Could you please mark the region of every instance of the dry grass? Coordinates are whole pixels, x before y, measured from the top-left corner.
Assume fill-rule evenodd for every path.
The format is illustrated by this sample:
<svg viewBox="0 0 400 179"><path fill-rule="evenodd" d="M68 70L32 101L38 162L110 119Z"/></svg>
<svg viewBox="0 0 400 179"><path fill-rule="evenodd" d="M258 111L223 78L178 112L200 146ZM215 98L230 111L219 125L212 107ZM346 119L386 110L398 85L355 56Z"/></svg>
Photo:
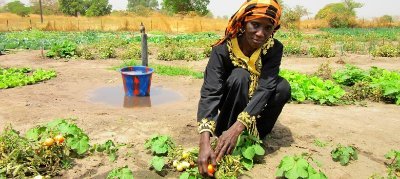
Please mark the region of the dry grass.
<svg viewBox="0 0 400 179"><path fill-rule="evenodd" d="M0 31L11 31L32 29L36 29L54 31L78 31L91 30L114 31L137 31L141 22L143 22L146 27L147 31L160 31L170 33L185 33L211 31L224 31L227 24L227 20L221 19L216 19L194 16L167 16L155 13L148 17L135 16L133 15L119 16L87 17L56 16L44 16L44 24L40 23L40 15L30 15L30 17L21 17L14 14L6 13L0 13Z"/></svg>

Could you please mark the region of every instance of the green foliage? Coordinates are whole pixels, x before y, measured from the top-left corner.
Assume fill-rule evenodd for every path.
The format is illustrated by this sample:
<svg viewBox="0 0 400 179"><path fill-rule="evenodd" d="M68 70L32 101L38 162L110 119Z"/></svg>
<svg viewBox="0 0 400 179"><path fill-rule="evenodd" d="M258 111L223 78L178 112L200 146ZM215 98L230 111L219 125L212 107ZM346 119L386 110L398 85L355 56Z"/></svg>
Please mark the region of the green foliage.
<svg viewBox="0 0 400 179"><path fill-rule="evenodd" d="M78 47L77 50L77 55L82 58L86 60L95 60L95 57L93 51L90 47L84 46L80 46L82 47Z"/></svg>
<svg viewBox="0 0 400 179"><path fill-rule="evenodd" d="M313 57L324 57L328 58L337 56L336 55L336 53L332 48L332 43L327 41L326 41L322 43L317 45L316 47L310 47L309 50L309 54Z"/></svg>
<svg viewBox="0 0 400 179"><path fill-rule="evenodd" d="M386 45L379 46L374 49L370 52L372 56L377 57L400 57L400 47L392 44L384 44Z"/></svg>
<svg viewBox="0 0 400 179"><path fill-rule="evenodd" d="M162 9L168 12L175 13L173 14L182 13L187 13L191 11L194 11L200 15L204 16L205 15L209 12L207 8L207 7L210 2L210 0L164 0L162 4Z"/></svg>
<svg viewBox="0 0 400 179"><path fill-rule="evenodd" d="M154 156L150 162L150 165L157 171L162 171L163 167L165 166L166 162L163 157L165 157L172 153L175 149L175 145L171 138L169 136L159 135L155 135L148 139L146 140L145 145L144 143L145 148L150 150Z"/></svg>
<svg viewBox="0 0 400 179"><path fill-rule="evenodd" d="M116 168L109 172L107 176L107 179L134 179L133 172L127 167L129 166L125 166L125 167Z"/></svg>
<svg viewBox="0 0 400 179"><path fill-rule="evenodd" d="M309 100L323 104L331 105L338 104L341 98L345 93L345 92L340 86L335 84L330 80L325 81L320 78L313 76L309 76L295 72L288 71L286 70L282 70L279 75L288 80L291 86L291 92L292 100L299 102L304 102L305 100Z"/></svg>
<svg viewBox="0 0 400 179"><path fill-rule="evenodd" d="M171 46L167 46L160 50L159 54L158 52L157 60L170 61L178 60L195 61L203 60L205 57L203 53L199 53L197 52L193 49L186 48L182 48L182 47L177 45L173 45Z"/></svg>
<svg viewBox="0 0 400 179"><path fill-rule="evenodd" d="M42 0L42 11L44 15L50 15L61 14L60 10L58 8L58 0L45 0L47 1ZM40 5L38 0L29 0L31 11L32 14L40 14Z"/></svg>
<svg viewBox="0 0 400 179"><path fill-rule="evenodd" d="M165 164L164 157L154 156L150 162L151 166L157 171L162 171L163 168Z"/></svg>
<svg viewBox="0 0 400 179"><path fill-rule="evenodd" d="M200 174L197 167L193 168L187 170L180 175L179 179L201 179L203 178Z"/></svg>
<svg viewBox="0 0 400 179"><path fill-rule="evenodd" d="M31 141L43 141L47 138L54 135L58 134L62 134L66 139L66 145L72 149L72 151L79 155L84 155L88 151L90 147L89 142L89 138L86 133L75 124L65 119L57 119L42 126L38 126L27 131L26 138Z"/></svg>
<svg viewBox="0 0 400 179"><path fill-rule="evenodd" d="M346 63L345 69L340 70L336 71L333 75L333 79L338 83L342 85L351 86L358 82L368 80L369 76L369 74L365 71L353 65L347 64Z"/></svg>
<svg viewBox="0 0 400 179"><path fill-rule="evenodd" d="M112 6L110 5L108 0L89 0L88 3L89 6L86 11L85 15L90 17L93 16L102 16L110 14L112 9Z"/></svg>
<svg viewBox="0 0 400 179"><path fill-rule="evenodd" d="M28 130L24 136L20 136L18 131L13 130L11 127L6 128L0 135L0 163L0 176L19 178L30 178L37 175L50 176L50 177L58 175L62 169L66 169L72 167L73 163L72 162L73 157L81 157L85 155L89 148L89 138L82 130L69 120L65 119L58 119L43 125L39 125ZM66 139L63 141L59 141L48 143L47 140L52 140L57 135L61 135Z"/></svg>
<svg viewBox="0 0 400 179"><path fill-rule="evenodd" d="M101 144L94 144L90 150L92 153L97 152L104 153L108 155L109 156L109 160L113 162L117 159L118 156L117 155L118 148L114 143L112 140L107 140L105 143Z"/></svg>
<svg viewBox="0 0 400 179"><path fill-rule="evenodd" d="M70 41L63 41L63 42L56 44L53 45L50 50L46 54L47 57L52 58L71 58L75 56L76 56L77 49L77 45L74 43Z"/></svg>
<svg viewBox="0 0 400 179"><path fill-rule="evenodd" d="M146 8L153 9L151 10L156 10L158 8L158 4L159 5L157 0L128 0L128 4L127 7L128 11L136 12L140 12L135 10L138 8L136 7L140 6Z"/></svg>
<svg viewBox="0 0 400 179"><path fill-rule="evenodd" d="M338 162L339 161L342 166L348 165L350 162L350 160L357 160L358 158L357 151L355 147L351 146L343 146L339 144L337 148L333 149L331 152L332 159L336 162Z"/></svg>
<svg viewBox="0 0 400 179"><path fill-rule="evenodd" d="M314 143L315 146L322 147L322 148L327 146L328 144L329 143L321 140L315 139L313 143Z"/></svg>
<svg viewBox="0 0 400 179"><path fill-rule="evenodd" d="M86 4L84 0L59 0L59 7L61 11L62 12L67 15L69 15L77 17L79 13L83 15L85 14L85 6Z"/></svg>
<svg viewBox="0 0 400 179"><path fill-rule="evenodd" d="M297 25L297 23L299 23L301 18L309 14L308 10L305 7L297 5L296 4L295 8L288 8L284 9L282 17L282 25L287 28L289 29L294 28L298 28Z"/></svg>
<svg viewBox="0 0 400 179"><path fill-rule="evenodd" d="M10 12L18 15L23 17L28 16L31 10L29 7L27 7L22 3L18 0L14 1L13 1L6 4L4 8L7 12Z"/></svg>
<svg viewBox="0 0 400 179"><path fill-rule="evenodd" d="M349 27L353 27L355 24L355 19L356 15L354 9L362 7L362 5L355 2L351 0L344 0L344 2L340 3L332 3L327 5L319 11L315 17L318 19L323 19L327 20L330 26L331 27L336 28Z"/></svg>
<svg viewBox="0 0 400 179"><path fill-rule="evenodd" d="M301 42L300 40L290 40L286 42L284 46L284 56L297 55L301 55L303 53L302 49Z"/></svg>
<svg viewBox="0 0 400 179"><path fill-rule="evenodd" d="M28 68L11 68L7 69L3 68L0 68L0 89L4 89L22 86L34 84L43 81L48 80L57 76L55 71L51 70L46 70L38 69L34 71L32 69Z"/></svg>
<svg viewBox="0 0 400 179"><path fill-rule="evenodd" d="M240 175L244 173L244 170L245 168L242 161L244 161L243 160L242 156L238 155L226 155L218 162L218 166L217 170L214 175L215 175L215 178L219 178L223 179L227 178L232 179L238 178Z"/></svg>
<svg viewBox="0 0 400 179"><path fill-rule="evenodd" d="M138 46L140 45L132 44L133 45L129 45L126 50L125 49L121 55L117 55L123 60L138 59L142 58L141 57L141 47Z"/></svg>
<svg viewBox="0 0 400 179"><path fill-rule="evenodd" d="M240 162L241 162L244 167L248 170L252 169L254 164L253 160L256 155L261 156L265 154L265 151L261 145L262 141L258 139L258 137L253 136L247 132L243 132L239 137L235 148L232 154L232 155L237 156L241 156Z"/></svg>
<svg viewBox="0 0 400 179"><path fill-rule="evenodd" d="M278 167L276 174L277 177L282 177L290 179L306 178L321 179L325 179L327 178L325 174L321 171L317 172L313 167L304 157L305 156L300 156L294 155L296 156L285 156L281 161Z"/></svg>
<svg viewBox="0 0 400 179"><path fill-rule="evenodd" d="M387 166L387 170L388 178L393 179L397 179L395 178L400 177L400 150L390 150L385 156L386 159L391 160L390 162L386 164Z"/></svg>
<svg viewBox="0 0 400 179"><path fill-rule="evenodd" d="M376 88L382 92L382 97L386 99L395 104L400 105L400 72L393 71L393 72L375 67L372 67L369 71L371 78L371 87Z"/></svg>

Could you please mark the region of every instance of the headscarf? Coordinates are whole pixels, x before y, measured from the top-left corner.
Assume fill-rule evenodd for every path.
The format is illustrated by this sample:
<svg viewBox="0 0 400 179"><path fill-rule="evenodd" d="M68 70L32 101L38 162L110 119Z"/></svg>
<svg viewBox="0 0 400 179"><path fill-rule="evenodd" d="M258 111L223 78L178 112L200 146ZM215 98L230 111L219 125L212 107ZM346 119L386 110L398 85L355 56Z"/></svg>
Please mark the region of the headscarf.
<svg viewBox="0 0 400 179"><path fill-rule="evenodd" d="M280 28L280 19L282 11L281 7L276 0L248 0L244 2L237 12L229 19L228 25L225 31L225 37L218 41L214 46L218 45L222 43L227 39L236 38L240 30L245 24L247 22L256 19L265 17L271 19L273 23L275 28L274 33Z"/></svg>

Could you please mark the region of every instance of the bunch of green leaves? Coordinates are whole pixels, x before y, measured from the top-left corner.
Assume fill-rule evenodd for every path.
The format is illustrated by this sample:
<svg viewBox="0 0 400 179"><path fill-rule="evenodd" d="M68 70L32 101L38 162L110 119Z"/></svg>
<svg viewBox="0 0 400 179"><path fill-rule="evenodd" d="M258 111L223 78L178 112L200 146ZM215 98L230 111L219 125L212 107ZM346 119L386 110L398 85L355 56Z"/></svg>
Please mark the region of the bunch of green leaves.
<svg viewBox="0 0 400 179"><path fill-rule="evenodd" d="M369 80L369 74L365 71L353 65L347 64L346 63L345 69L339 70L337 71L333 74L333 78L337 83L348 86L351 86L358 82L363 81Z"/></svg>
<svg viewBox="0 0 400 179"><path fill-rule="evenodd" d="M115 58L116 56L116 52L115 47L114 47L111 45L106 43L102 45L98 48L98 53L101 59Z"/></svg>
<svg viewBox="0 0 400 179"><path fill-rule="evenodd" d="M309 163L307 159L304 159L305 155L301 155L299 156L295 155L293 156L286 156L281 160L277 170L276 175L278 177L282 177L290 179L303 179L307 178L316 179L325 179L327 178L325 174L321 171L317 172L315 168Z"/></svg>
<svg viewBox="0 0 400 179"><path fill-rule="evenodd" d="M385 156L386 159L391 160L390 163L386 163L387 167L388 178L393 179L397 178L395 177L400 177L400 150L390 150Z"/></svg>
<svg viewBox="0 0 400 179"><path fill-rule="evenodd" d="M301 40L300 40L289 38L288 40L284 42L285 46L284 47L284 56L299 55L301 55L303 52L301 44Z"/></svg>
<svg viewBox="0 0 400 179"><path fill-rule="evenodd" d="M314 143L315 146L322 147L322 148L327 146L328 144L328 142L317 139L315 139L313 143Z"/></svg>
<svg viewBox="0 0 400 179"><path fill-rule="evenodd" d="M101 144L94 144L90 150L92 153L97 152L104 153L108 155L109 156L109 160L113 162L117 159L118 155L117 156L118 146L116 146L112 140L107 140L105 143Z"/></svg>
<svg viewBox="0 0 400 179"><path fill-rule="evenodd" d="M358 158L358 156L356 148L352 146L343 146L339 144L336 148L331 151L331 154L332 158L335 162L339 161L342 166L348 165L350 162L350 160L357 160Z"/></svg>
<svg viewBox="0 0 400 179"><path fill-rule="evenodd" d="M281 70L279 75L288 80L291 86L291 90L292 100L299 102L303 102L306 100L310 100L316 102L320 104L332 105L340 103L340 99L346 92L338 85L334 83L330 80L325 80L325 81L318 77L314 76L308 76L304 74L289 71L285 70Z"/></svg>
<svg viewBox="0 0 400 179"><path fill-rule="evenodd" d="M369 72L371 77L370 87L376 88L382 92L382 97L386 99L388 101L395 104L400 105L400 72L384 70L385 69L381 69L374 67L372 67Z"/></svg>
<svg viewBox="0 0 400 179"><path fill-rule="evenodd" d="M47 57L52 58L71 58L76 56L77 46L74 42L68 41L63 41L60 43L53 44L53 45L50 50L46 54Z"/></svg>
<svg viewBox="0 0 400 179"><path fill-rule="evenodd" d="M262 142L259 138L252 135L245 131L239 137L235 148L233 152L232 151L232 155L237 156L241 156L240 162L242 163L244 167L248 170L252 169L254 165L254 160L253 160L256 155L261 156L265 154L265 151L262 146Z"/></svg>
<svg viewBox="0 0 400 179"><path fill-rule="evenodd" d="M177 46L168 46L170 47L166 47L160 50L159 54L158 52L157 60L168 61L180 60L193 61L198 61L204 59L206 56L202 53L196 52L196 50L194 49L184 48Z"/></svg>
<svg viewBox="0 0 400 179"><path fill-rule="evenodd" d="M127 47L127 48L123 50L122 54L118 55L122 60L139 59L141 58L141 49L137 44L133 44L128 46Z"/></svg>
<svg viewBox="0 0 400 179"><path fill-rule="evenodd" d="M9 178L24 178L39 175L55 176L63 169L69 168L71 165L71 159L69 149L70 148L62 143L49 146L42 146L43 140L31 141L24 137L19 135L19 132L14 130L10 127L7 127L0 135L0 179L1 176Z"/></svg>
<svg viewBox="0 0 400 179"><path fill-rule="evenodd" d="M193 168L188 169L180 175L179 179L201 179L204 177L201 175L200 174L197 167L195 167Z"/></svg>
<svg viewBox="0 0 400 179"><path fill-rule="evenodd" d="M332 49L332 43L330 42L324 42L322 43L317 45L309 48L309 52L308 53L313 57L327 57L325 58L335 57L337 52Z"/></svg>
<svg viewBox="0 0 400 179"><path fill-rule="evenodd" d="M167 161L163 158L169 155L168 154L174 150L176 146L172 140L169 136L161 135L155 135L148 139L147 139L144 145L146 149L149 149L154 156L150 162L150 165L157 171L161 171L165 165Z"/></svg>
<svg viewBox="0 0 400 179"><path fill-rule="evenodd" d="M370 52L372 56L377 57L399 57L400 55L400 48L395 45L391 44L384 44L386 45L379 46L374 49Z"/></svg>
<svg viewBox="0 0 400 179"><path fill-rule="evenodd" d="M86 60L93 60L95 59L95 55L93 51L95 51L89 46L79 46L77 50L77 55L82 58Z"/></svg>
<svg viewBox="0 0 400 179"><path fill-rule="evenodd" d="M57 76L55 71L51 70L48 70L38 69L34 71L32 69L28 68L11 68L7 69L3 68L0 68L0 89L4 89L22 86L34 84L43 81L48 80Z"/></svg>
<svg viewBox="0 0 400 179"><path fill-rule="evenodd" d="M107 176L107 179L134 179L133 172L127 167L129 166L124 166L126 167L122 167L116 168L109 172Z"/></svg>
<svg viewBox="0 0 400 179"><path fill-rule="evenodd" d="M66 145L70 148L72 152L76 153L78 155L84 155L90 148L88 135L80 128L76 124L71 122L73 119L57 119L50 122L45 125L40 125L27 131L26 138L31 141L43 141L48 138L60 134L64 136L66 140Z"/></svg>

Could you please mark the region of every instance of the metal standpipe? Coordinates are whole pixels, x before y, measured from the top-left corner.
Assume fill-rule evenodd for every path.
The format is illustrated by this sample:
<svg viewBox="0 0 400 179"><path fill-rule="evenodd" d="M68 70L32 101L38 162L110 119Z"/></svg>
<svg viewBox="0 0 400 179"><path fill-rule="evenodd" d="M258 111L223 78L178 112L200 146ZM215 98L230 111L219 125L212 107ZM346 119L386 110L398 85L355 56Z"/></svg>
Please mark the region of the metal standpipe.
<svg viewBox="0 0 400 179"><path fill-rule="evenodd" d="M142 66L148 66L148 52L147 39L147 35L145 31L145 25L144 27L143 23L142 21L140 26L141 38L141 52Z"/></svg>

